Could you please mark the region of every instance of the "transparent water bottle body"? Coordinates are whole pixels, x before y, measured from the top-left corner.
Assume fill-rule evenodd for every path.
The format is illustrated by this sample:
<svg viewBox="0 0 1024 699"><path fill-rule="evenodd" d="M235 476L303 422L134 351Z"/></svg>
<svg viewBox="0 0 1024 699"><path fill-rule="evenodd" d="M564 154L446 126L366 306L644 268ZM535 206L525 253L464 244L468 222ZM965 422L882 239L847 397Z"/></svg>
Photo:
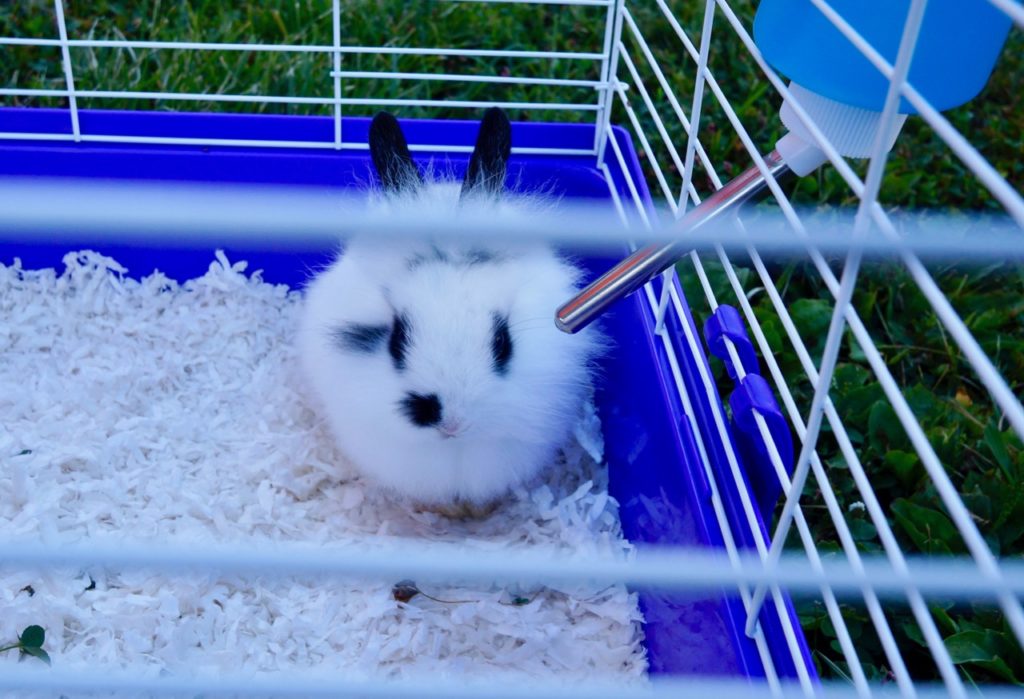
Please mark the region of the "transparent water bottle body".
<svg viewBox="0 0 1024 699"><path fill-rule="evenodd" d="M889 80L808 0L761 0L754 22L754 39L768 62L788 78L817 94L854 106L879 111L883 108ZM909 83L940 111L966 103L981 91L993 70L1011 26L1010 18L985 0L929 0L909 74ZM911 0L829 0L829 5L892 65L895 61ZM900 106L900 113L912 114L917 112L904 97Z"/></svg>

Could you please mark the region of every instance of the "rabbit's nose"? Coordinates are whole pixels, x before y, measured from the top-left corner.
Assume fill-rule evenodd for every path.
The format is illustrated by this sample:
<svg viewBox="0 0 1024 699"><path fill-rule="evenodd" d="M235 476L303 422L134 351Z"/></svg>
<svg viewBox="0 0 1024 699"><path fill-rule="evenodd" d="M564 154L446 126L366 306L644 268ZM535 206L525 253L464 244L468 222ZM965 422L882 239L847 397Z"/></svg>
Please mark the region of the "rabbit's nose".
<svg viewBox="0 0 1024 699"><path fill-rule="evenodd" d="M456 419L449 418L444 420L437 428L443 438L448 439L456 437L462 433L465 429L463 423Z"/></svg>

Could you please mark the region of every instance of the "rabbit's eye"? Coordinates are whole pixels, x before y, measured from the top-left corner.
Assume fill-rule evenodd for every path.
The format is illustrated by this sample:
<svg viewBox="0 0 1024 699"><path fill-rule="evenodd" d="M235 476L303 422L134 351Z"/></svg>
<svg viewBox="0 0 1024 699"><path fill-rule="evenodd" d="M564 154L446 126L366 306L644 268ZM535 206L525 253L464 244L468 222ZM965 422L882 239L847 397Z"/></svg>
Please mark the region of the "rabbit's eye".
<svg viewBox="0 0 1024 699"><path fill-rule="evenodd" d="M409 330L407 318L403 315L395 315L392 326L390 339L388 345L389 354L391 355L396 370L401 371L405 369L406 363L406 355L409 341L408 334Z"/></svg>
<svg viewBox="0 0 1024 699"><path fill-rule="evenodd" d="M508 370L508 364L512 356L513 346L508 324L508 317L497 314L493 315L493 331L491 343L491 348L494 370L500 375L505 375Z"/></svg>

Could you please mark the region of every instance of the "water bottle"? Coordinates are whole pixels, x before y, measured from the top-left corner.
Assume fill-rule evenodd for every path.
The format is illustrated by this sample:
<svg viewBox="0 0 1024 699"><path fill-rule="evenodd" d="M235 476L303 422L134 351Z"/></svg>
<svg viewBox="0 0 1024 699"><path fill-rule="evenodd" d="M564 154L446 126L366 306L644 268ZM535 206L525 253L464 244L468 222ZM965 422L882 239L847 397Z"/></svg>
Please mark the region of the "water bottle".
<svg viewBox="0 0 1024 699"><path fill-rule="evenodd" d="M754 40L768 62L792 81L820 96L863 109L881 112L889 82L810 0L761 0L754 22ZM980 92L989 78L1011 26L1010 18L985 0L928 0L908 78L909 83L940 111L966 103ZM829 5L891 64L895 63L910 0L829 0ZM903 98L899 112L912 115L917 111Z"/></svg>

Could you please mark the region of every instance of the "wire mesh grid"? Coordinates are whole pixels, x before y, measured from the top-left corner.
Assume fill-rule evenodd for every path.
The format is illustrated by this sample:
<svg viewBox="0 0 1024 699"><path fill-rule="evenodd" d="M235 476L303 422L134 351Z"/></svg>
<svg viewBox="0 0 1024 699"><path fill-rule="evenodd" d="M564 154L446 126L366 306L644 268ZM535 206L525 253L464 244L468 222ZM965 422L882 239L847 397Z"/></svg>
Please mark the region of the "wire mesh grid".
<svg viewBox="0 0 1024 699"><path fill-rule="evenodd" d="M947 354L964 358L972 371L961 380L971 389L956 401L990 401L994 428L982 425L999 467L1019 470L1024 426L1019 380L1002 374L997 339L975 337L933 271L910 249L898 248L901 226L883 200L888 151L880 138L863 166L845 159L795 100L795 111L827 157L856 210L844 255L827 255L816 247L808 219L775 178L764 144L740 115L750 110L729 97L735 78L713 53L728 43L752 58L759 88L789 98L790 88L762 57L740 12L726 0L706 0L697 31L689 31L667 0L567 0L513 3L597 10L602 28L594 46L541 51L437 46L359 46L343 44L344 7L336 0L323 12L331 27L331 44L269 44L79 38L69 35L62 0L55 0L56 38L0 37L0 46L47 47L61 51L62 87L0 89L0 97L66 99L70 121L68 133L1 133L0 138L197 145L364 149L366 144L345 139L341 116L350 108L467 109L497 104L524 114L578 113L595 125L593 148L520 148L519 153L590 155L611 184L610 162L625 174L628 199L608 187L622 219L638 229L662 229L702 202L701 189L721 190L736 166L712 161L706 141L727 134L765 179L776 208L807 251L789 268L763 258L757 247L709 242L641 291L671 367L682 411L691 424L725 545L725 559L687 552L624 563L581 562L573 572L544 559L482 559L446 550L444 565L413 550L377 557L340 557L329 566L301 554L279 557L228 550L207 556L171 551L0 547L6 560L28 565L67 562L267 571L281 567L339 574L389 572L389 562L400 556L403 571L470 576L596 577L697 590L720 585L738 589L765 673L764 685L714 685L726 695L849 692L863 697L877 693L967 695L974 682L968 663L1013 664L1008 655L981 649L972 657L949 637L978 644L989 631L968 614L953 619L948 600L979 603L1016 655L1024 644L1023 571L999 558L998 535L978 511L977 491L968 504L958 464L948 464L952 438L922 424L923 402L890 347L880 346L870 300L857 295L865 241L872 229L894 245L883 273L907 286L917 313L932 313ZM702 343L685 321L674 334L666 321L686 317L686 300L697 314L713 315L722 305L737 304L797 438L795 468L790 468L764 415L754 412L753 422L785 497L766 539L742 473L718 391L729 390L720 365L696 364L712 427L701 427L679 365L682 351L700 356ZM75 53L97 49L199 52L298 52L330 58L326 95L111 90L76 88ZM330 109L335 127L331 141L191 138L88 133L79 120L80 101L126 100L167 102L305 105ZM901 97L906 100L1012 221L1024 229L1024 199L1011 182L906 79L927 2L911 0L896 62L889 63L824 0L810 1L889 81L889 92L881 120L883 133L893 130ZM440 85L454 81L536 88L574 90L577 98L555 101L346 96L349 83L369 80ZM288 680L273 688L230 678L216 683L158 683L123 677L121 686L139 691L285 691L310 696L348 690L368 695L466 696L480 689L439 684L434 689L383 682L347 686ZM346 60L361 55L548 61L551 69L528 75L495 75L486 60L479 71L347 70ZM830 630L835 658L823 660L846 682L820 683L801 647L785 594L811 600L800 616ZM665 207L651 208L643 197L648 183L634 180L612 123L627 125L641 153L652 191L660 193ZM59 672L47 678L13 676L0 682L12 686L106 688L115 683L104 676L62 676ZM730 519L708 453L721 448L742 501L741 518ZM892 472L903 487L922 482L939 511L879 493L878 480L892 481ZM772 599L787 648L770 648L761 628L764 599ZM848 393L838 398L837 387L852 380L875 398L859 420ZM742 347L725 336L723 356L740 384L748 375ZM791 286L795 269L829 299L797 300ZM626 696L628 690L584 686L550 691L554 695ZM693 681L635 690L642 694L711 691ZM1019 27L1024 26L1024 8L1011 0L990 0ZM775 671L781 651L797 669L795 687ZM591 77L557 76L558 65L589 64ZM964 555L922 562L908 554L908 540L922 553ZM467 151L464 145L438 143L413 146L422 150ZM537 687L509 688L501 696L539 696ZM902 448L879 452L871 443L878 434ZM941 684L921 687L916 680L933 672ZM736 538L755 542L753 557Z"/></svg>

